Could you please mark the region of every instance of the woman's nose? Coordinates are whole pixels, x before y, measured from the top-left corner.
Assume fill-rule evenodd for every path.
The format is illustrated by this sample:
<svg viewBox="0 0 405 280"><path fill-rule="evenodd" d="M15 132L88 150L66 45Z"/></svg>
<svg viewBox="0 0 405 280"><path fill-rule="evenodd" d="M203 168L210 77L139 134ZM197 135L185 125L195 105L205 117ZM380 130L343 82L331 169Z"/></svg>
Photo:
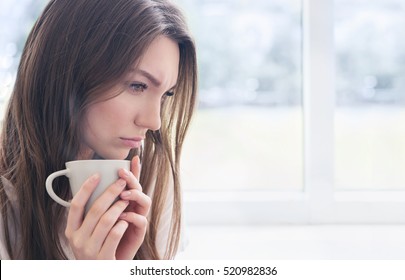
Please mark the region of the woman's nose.
<svg viewBox="0 0 405 280"><path fill-rule="evenodd" d="M155 99L152 103L152 101L146 102L140 106L139 111L135 119L135 124L138 126L154 131L160 129L161 125L161 118L160 114L161 104L160 99L158 103Z"/></svg>

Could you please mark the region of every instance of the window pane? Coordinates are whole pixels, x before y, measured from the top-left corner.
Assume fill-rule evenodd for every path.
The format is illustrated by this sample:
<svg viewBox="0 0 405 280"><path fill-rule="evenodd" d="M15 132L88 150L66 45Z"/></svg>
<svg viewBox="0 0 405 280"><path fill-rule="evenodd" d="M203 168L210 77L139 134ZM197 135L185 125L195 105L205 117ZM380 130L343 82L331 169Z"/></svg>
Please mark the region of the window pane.
<svg viewBox="0 0 405 280"><path fill-rule="evenodd" d="M185 11L197 43L200 72L200 94L199 107L190 132L183 155L183 181L187 189L212 190L267 190L271 189L286 190L301 190L303 185L303 137L301 95L302 73L301 69L302 49L301 0L257 1L197 1L177 0Z"/></svg>
<svg viewBox="0 0 405 280"><path fill-rule="evenodd" d="M43 0L38 1L32 0L21 0L17 1L9 0L1 0L0 3L0 119L2 119L6 105L14 84L16 73L22 50L24 46L26 38L32 27L35 21L44 7L47 1Z"/></svg>
<svg viewBox="0 0 405 280"><path fill-rule="evenodd" d="M336 146L335 154L336 162L336 185L338 189L404 189L405 185L405 115L405 38L402 33L405 25L405 2L398 0L376 0L372 1L360 0L335 0L336 15L335 26L337 78L337 105L335 118Z"/></svg>

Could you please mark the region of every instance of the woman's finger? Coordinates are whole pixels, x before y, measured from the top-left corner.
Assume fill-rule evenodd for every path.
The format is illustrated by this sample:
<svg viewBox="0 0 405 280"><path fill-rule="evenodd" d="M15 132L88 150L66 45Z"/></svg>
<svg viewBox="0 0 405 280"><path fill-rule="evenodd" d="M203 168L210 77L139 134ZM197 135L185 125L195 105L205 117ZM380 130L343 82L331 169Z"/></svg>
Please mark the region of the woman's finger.
<svg viewBox="0 0 405 280"><path fill-rule="evenodd" d="M151 205L151 200L149 196L138 190L125 190L120 194L121 199L126 200L132 201L136 202L136 211L138 214L146 216L148 213L150 209Z"/></svg>
<svg viewBox="0 0 405 280"><path fill-rule="evenodd" d="M110 259L115 258L116 251L119 244L129 225L127 221L121 220L120 219L110 231L106 239L105 240L98 256L101 259Z"/></svg>
<svg viewBox="0 0 405 280"><path fill-rule="evenodd" d="M67 225L66 232L67 236L70 233L79 229L83 221L83 217L85 209L85 205L96 188L100 180L100 174L95 174L87 179L81 188L73 198L71 202L70 208L67 220Z"/></svg>
<svg viewBox="0 0 405 280"><path fill-rule="evenodd" d="M126 181L120 178L114 183L107 188L95 201L89 210L81 226L86 233L90 236L101 218L111 206L114 202L119 196L124 189L126 185Z"/></svg>
<svg viewBox="0 0 405 280"><path fill-rule="evenodd" d="M129 223L129 226L124 235L117 249L117 253L116 255L117 259L132 259L142 244L144 240L148 224L146 217L133 212L124 212L120 217L120 219Z"/></svg>
<svg viewBox="0 0 405 280"><path fill-rule="evenodd" d="M140 175L141 169L140 160L139 156L135 156L132 158L131 165L131 171L138 180L140 179Z"/></svg>
<svg viewBox="0 0 405 280"><path fill-rule="evenodd" d="M127 207L129 203L128 201L119 200L111 206L105 214L101 217L92 234L91 238L93 241L92 246L99 251L103 244L106 237L110 231L117 222L120 216Z"/></svg>
<svg viewBox="0 0 405 280"><path fill-rule="evenodd" d="M139 181L133 173L125 169L120 169L119 172L119 176L126 181L127 185L127 189L131 190L132 189L142 191L142 187L139 182Z"/></svg>
<svg viewBox="0 0 405 280"><path fill-rule="evenodd" d="M140 236L138 237L140 244L143 242L144 235L146 231L148 224L147 218L143 215L137 213L131 212L125 212L121 214L120 219L124 220L133 225L140 234Z"/></svg>

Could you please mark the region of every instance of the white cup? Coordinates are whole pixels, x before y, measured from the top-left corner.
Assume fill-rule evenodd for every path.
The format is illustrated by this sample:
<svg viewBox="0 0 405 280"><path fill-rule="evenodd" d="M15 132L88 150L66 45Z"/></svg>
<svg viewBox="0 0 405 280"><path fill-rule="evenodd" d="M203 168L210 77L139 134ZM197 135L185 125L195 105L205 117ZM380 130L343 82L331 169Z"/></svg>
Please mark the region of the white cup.
<svg viewBox="0 0 405 280"><path fill-rule="evenodd" d="M62 199L54 193L52 184L54 179L60 176L64 176L68 177L73 197L77 193L85 181L91 176L97 173L100 174L100 180L97 187L87 202L85 212L87 213L96 199L103 193L105 189L119 179L118 170L122 168L129 170L130 168L130 161L126 160L77 160L75 161L66 162L66 169L54 172L47 177L46 184L46 189L51 198L61 205L66 207L70 207L70 203Z"/></svg>

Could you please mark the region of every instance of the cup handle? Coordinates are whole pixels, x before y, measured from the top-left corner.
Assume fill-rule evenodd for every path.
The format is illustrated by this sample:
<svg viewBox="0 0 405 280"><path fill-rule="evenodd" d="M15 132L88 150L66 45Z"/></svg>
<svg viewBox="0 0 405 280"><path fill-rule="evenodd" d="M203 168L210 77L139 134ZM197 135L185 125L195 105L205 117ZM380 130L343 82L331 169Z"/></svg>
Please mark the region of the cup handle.
<svg viewBox="0 0 405 280"><path fill-rule="evenodd" d="M46 180L46 189L51 198L55 200L58 203L63 206L68 207L70 206L70 203L62 199L58 196L54 192L52 184L54 179L57 177L62 176L67 176L67 175L69 172L68 168L63 170L57 171L49 175Z"/></svg>

